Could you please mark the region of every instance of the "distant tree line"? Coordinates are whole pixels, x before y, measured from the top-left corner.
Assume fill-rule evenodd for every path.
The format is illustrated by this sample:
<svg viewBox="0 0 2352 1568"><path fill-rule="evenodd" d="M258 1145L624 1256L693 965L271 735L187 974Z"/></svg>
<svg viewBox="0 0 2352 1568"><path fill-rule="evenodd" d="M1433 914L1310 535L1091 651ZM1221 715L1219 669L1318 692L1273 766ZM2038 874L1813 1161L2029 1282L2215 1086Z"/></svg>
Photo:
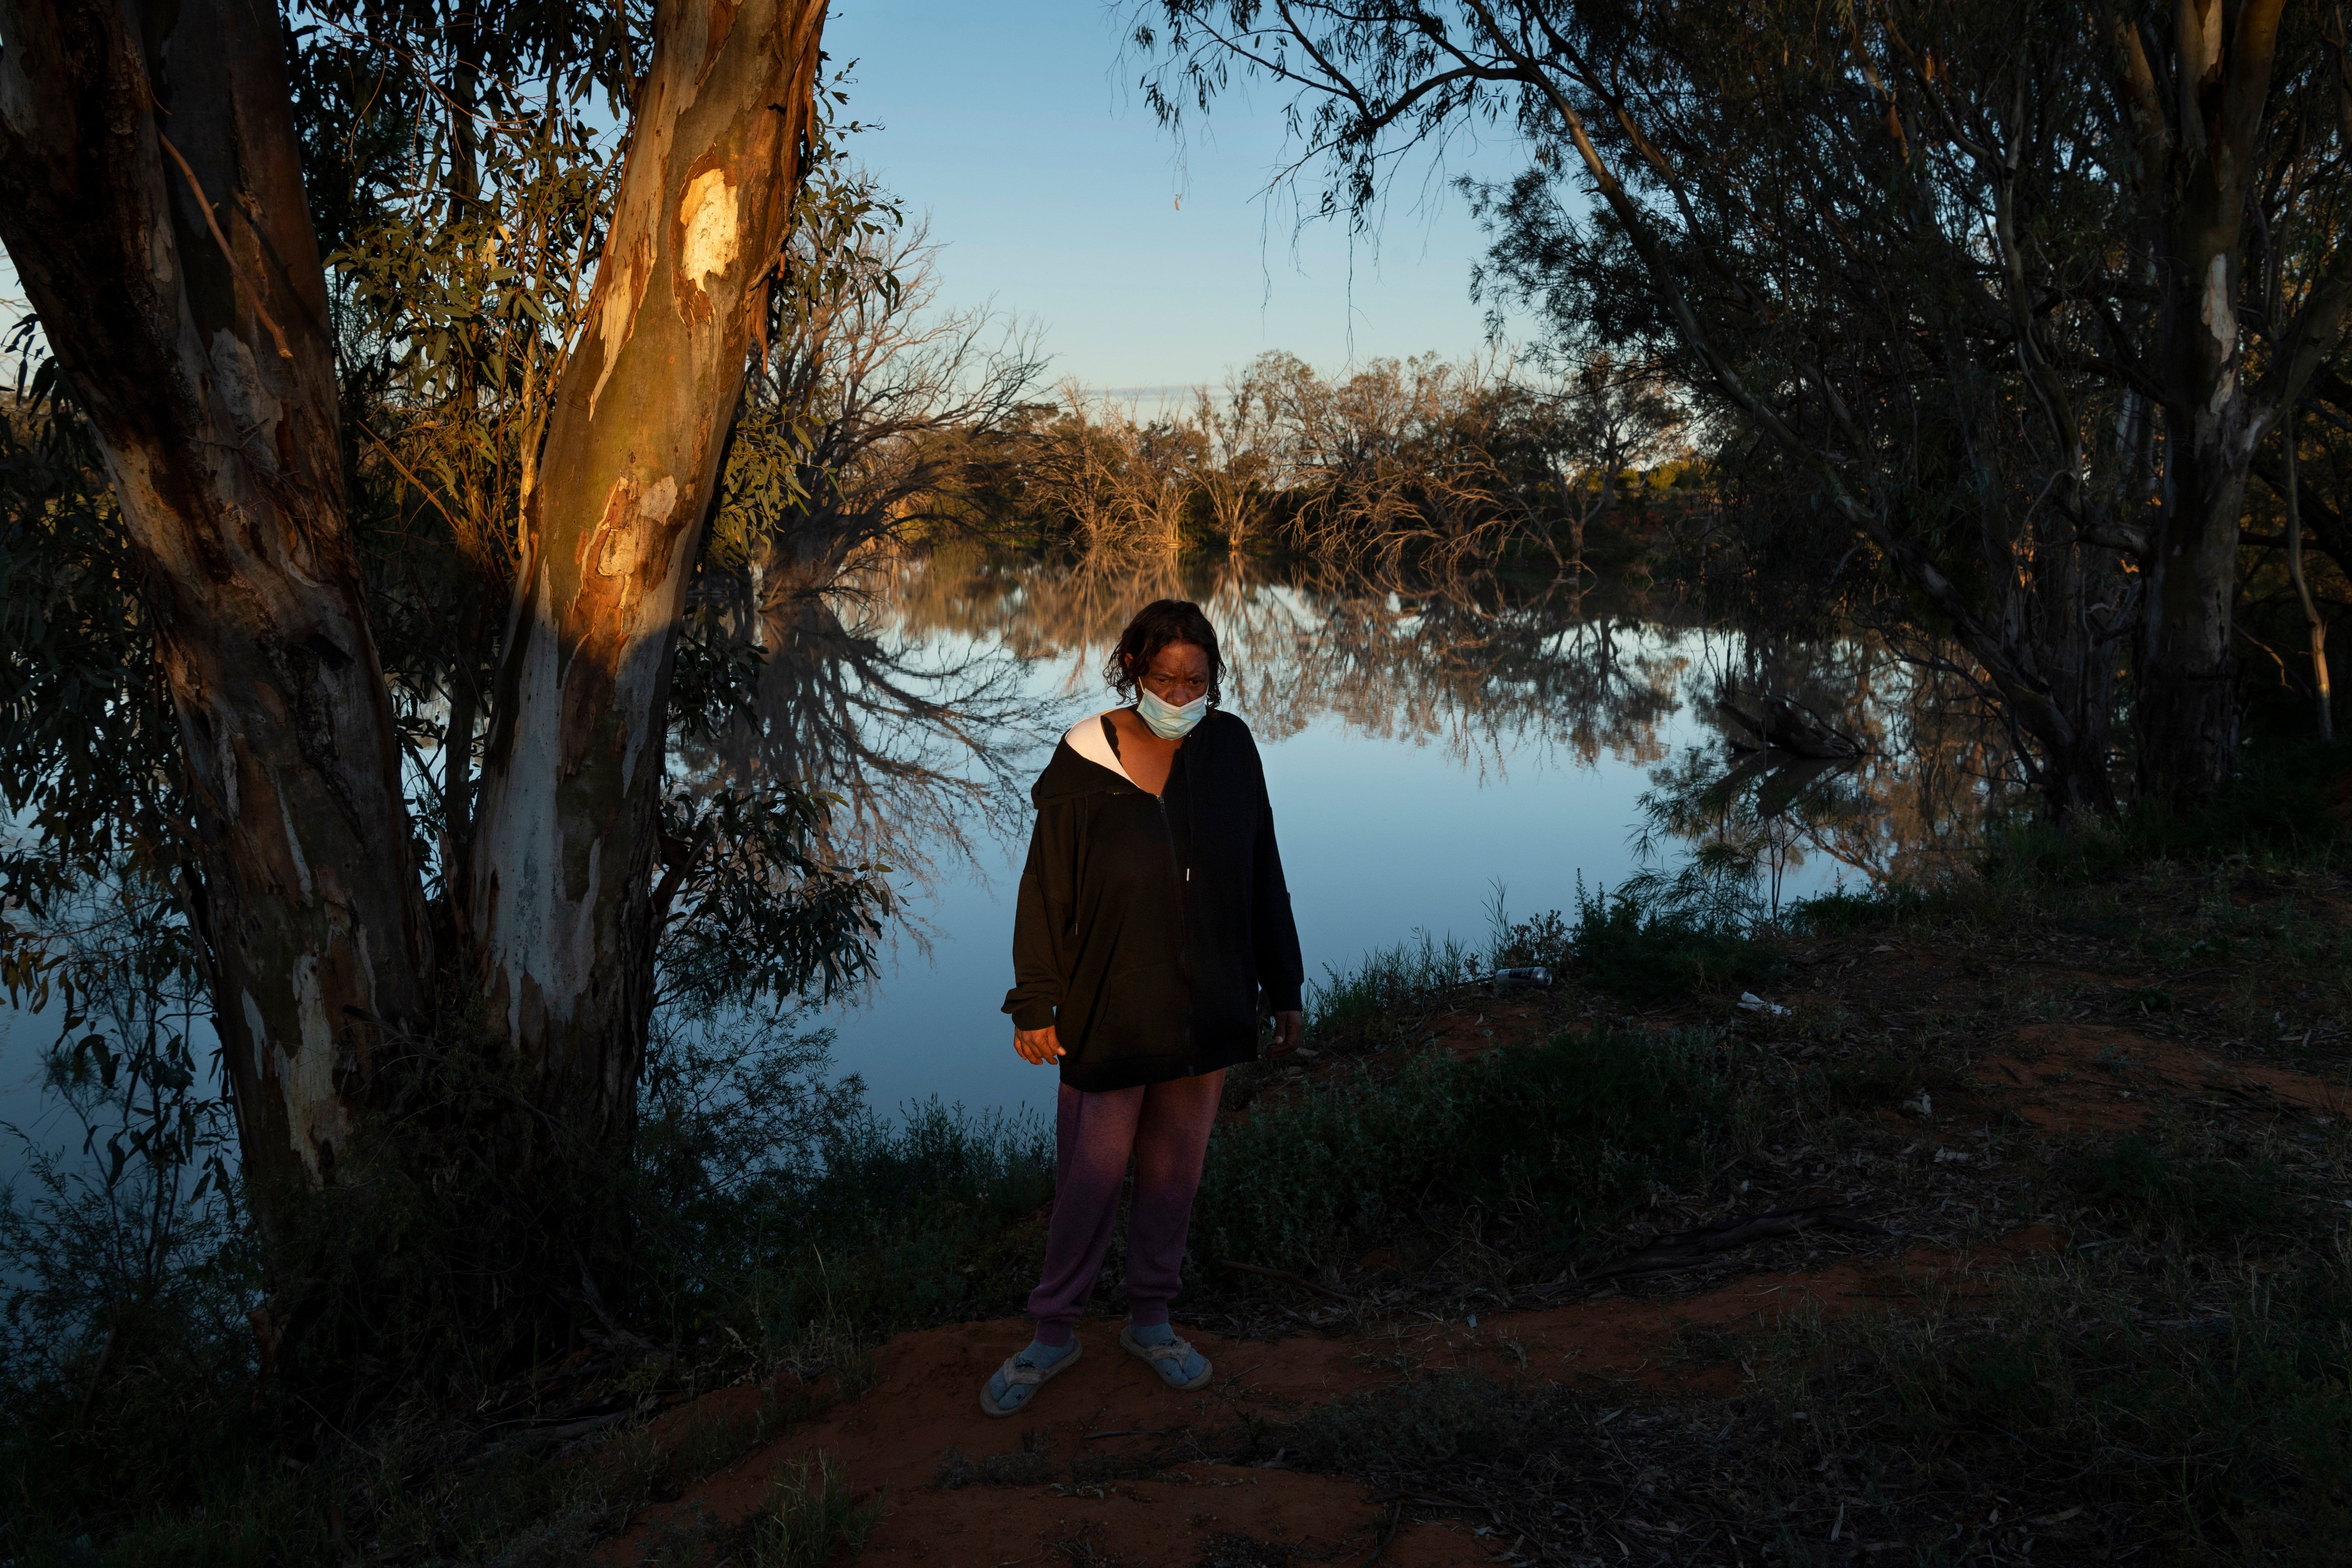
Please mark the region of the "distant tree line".
<svg viewBox="0 0 2352 1568"><path fill-rule="evenodd" d="M1564 385L1517 374L1499 361L1382 360L1330 378L1289 353L1268 353L1229 379L1220 394L1199 387L1186 406L1143 411L1066 384L1057 405L1030 409L996 450L981 485L1001 521L1020 521L1087 551L1277 551L1390 574L1407 569L1441 573L1508 559L1562 571L1580 562L1585 528L1612 512L1631 482L1683 457L1680 410L1653 376L1600 355Z"/></svg>

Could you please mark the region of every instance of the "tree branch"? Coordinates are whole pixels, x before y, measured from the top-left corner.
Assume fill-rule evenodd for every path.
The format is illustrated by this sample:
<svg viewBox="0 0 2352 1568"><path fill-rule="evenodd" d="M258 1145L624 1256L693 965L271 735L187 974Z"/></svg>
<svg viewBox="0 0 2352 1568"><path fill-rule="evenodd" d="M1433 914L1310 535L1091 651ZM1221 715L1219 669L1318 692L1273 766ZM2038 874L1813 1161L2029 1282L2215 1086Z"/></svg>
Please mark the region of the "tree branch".
<svg viewBox="0 0 2352 1568"><path fill-rule="evenodd" d="M202 186L189 163L167 137L158 131L157 141L183 173L211 234L237 285L244 290L250 304L275 342L279 357L289 361L294 357L287 338L267 309L258 292L239 265L233 248L216 222L214 206L207 201Z"/></svg>

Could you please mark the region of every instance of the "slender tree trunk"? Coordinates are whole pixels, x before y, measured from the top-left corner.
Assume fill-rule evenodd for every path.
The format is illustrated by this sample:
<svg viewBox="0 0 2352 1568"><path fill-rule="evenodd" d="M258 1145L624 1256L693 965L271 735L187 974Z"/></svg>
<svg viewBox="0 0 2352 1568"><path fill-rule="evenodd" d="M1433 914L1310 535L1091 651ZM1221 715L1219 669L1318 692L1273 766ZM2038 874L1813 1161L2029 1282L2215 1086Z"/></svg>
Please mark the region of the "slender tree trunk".
<svg viewBox="0 0 2352 1568"><path fill-rule="evenodd" d="M0 0L0 231L67 378L105 452L175 707L194 810L194 910L211 964L217 1020L253 1193L265 1205L283 1184L331 1182L389 1034L421 1026L430 957L390 708L347 531L324 282L300 177L278 9L254 0L106 5Z"/></svg>
<svg viewBox="0 0 2352 1568"><path fill-rule="evenodd" d="M1615 502L1615 492L1618 475L1617 458L1612 454L1609 458L1601 475L1600 489L1591 514L1591 521L1605 522L1611 515ZM1577 540L1578 562L1581 564L1584 541L1583 530L1580 528Z"/></svg>
<svg viewBox="0 0 2352 1568"><path fill-rule="evenodd" d="M2236 309L2225 284L2215 283L2204 300L2221 322L2215 331L2201 319L2176 322L2173 377L2184 393L2167 412L2167 497L2151 557L2147 632L2135 705L2142 793L2180 805L2200 799L2226 782L2234 766L2239 724L2232 634L2240 529L2252 450L2261 432L2252 427L2250 401L2234 388L2238 367ZM2210 255L2204 276L2219 279L2235 262L2226 250Z"/></svg>
<svg viewBox="0 0 2352 1568"><path fill-rule="evenodd" d="M2239 731L2232 634L2239 535L2251 463L2264 425L2244 372L2239 319L2250 186L2270 83L2282 0L2253 0L2231 8L2216 0L2181 0L2175 12L2175 125L2166 128L2152 74L2126 49L2126 83L2137 99L2143 144L2157 153L2142 189L2159 213L2166 418L2166 497L2149 556L2146 629L2135 701L2139 775L2144 795L2179 805L2201 800L2227 780L2234 767Z"/></svg>
<svg viewBox="0 0 2352 1568"><path fill-rule="evenodd" d="M629 1136L652 995L655 920L648 903L657 857L667 691L685 594L773 267L789 230L810 116L824 0L682 0L657 11L656 47L635 114L625 171L581 345L566 370L538 469L485 751L471 887L481 994L533 1081L532 1101L588 1150L618 1148Z"/></svg>
<svg viewBox="0 0 2352 1568"><path fill-rule="evenodd" d="M2326 650L2326 623L2312 595L2305 567L2299 498L2298 428L2294 412L2291 407L2284 426L2285 487L2286 555L2290 577L2308 625L2309 654L2313 668L2318 734L2323 744L2333 741L2332 696Z"/></svg>
<svg viewBox="0 0 2352 1568"><path fill-rule="evenodd" d="M460 590L468 601L460 621L459 645L448 661L447 713L440 752L443 770L441 795L443 828L439 848L446 887L442 913L448 919L456 945L464 945L471 903L467 889L474 784L473 754L483 695L476 673L486 631L497 612L493 592L478 575L465 581ZM480 147L476 114L478 101L480 44L476 13L459 15L449 28L456 57L448 90L448 217L453 223L475 215L480 197ZM487 530L500 510L504 499L477 479L465 504L469 518ZM463 406L479 395L467 360L456 361L462 382L457 399Z"/></svg>

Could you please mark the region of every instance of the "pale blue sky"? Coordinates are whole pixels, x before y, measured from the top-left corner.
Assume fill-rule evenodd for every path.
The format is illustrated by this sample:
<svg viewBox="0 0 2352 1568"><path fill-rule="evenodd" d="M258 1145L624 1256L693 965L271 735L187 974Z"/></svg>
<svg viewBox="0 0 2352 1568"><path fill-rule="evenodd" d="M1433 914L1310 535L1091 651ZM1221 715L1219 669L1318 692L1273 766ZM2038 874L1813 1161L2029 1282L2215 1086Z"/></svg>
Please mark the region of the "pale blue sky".
<svg viewBox="0 0 2352 1568"><path fill-rule="evenodd" d="M1225 100L1180 144L1159 127L1136 84L1145 63L1120 54L1127 5L1088 0L840 0L826 26L833 66L856 62L849 113L884 127L857 140L855 155L930 221L942 252L943 304L982 302L1041 321L1054 375L1110 387L1211 383L1266 348L1287 349L1327 371L1365 358L1435 351L1457 358L1483 346L1484 310L1469 300L1470 269L1485 241L1449 176L1465 170L1496 176L1520 166L1509 142L1457 149L1469 162L1415 165L1393 194L1372 245L1319 220L1295 234L1293 198L1261 194L1286 160L1280 99L1260 88L1252 100Z"/></svg>
<svg viewBox="0 0 2352 1568"><path fill-rule="evenodd" d="M856 61L850 116L879 126L856 140L853 153L929 223L940 245L943 306L993 305L1042 326L1051 377L1113 388L1212 384L1265 349L1287 349L1327 372L1370 358L1433 351L1459 358L1485 345L1484 310L1469 300L1470 269L1485 241L1451 179L1464 171L1501 177L1520 166L1512 142L1457 143L1447 161L1413 163L1395 188L1372 237L1351 239L1342 224L1295 221L1320 186L1266 194L1270 179L1288 160L1278 95L1243 88L1178 139L1159 127L1136 84L1146 62L1121 54L1130 0L841 0L826 26L832 68ZM19 293L13 270L0 256L0 302Z"/></svg>

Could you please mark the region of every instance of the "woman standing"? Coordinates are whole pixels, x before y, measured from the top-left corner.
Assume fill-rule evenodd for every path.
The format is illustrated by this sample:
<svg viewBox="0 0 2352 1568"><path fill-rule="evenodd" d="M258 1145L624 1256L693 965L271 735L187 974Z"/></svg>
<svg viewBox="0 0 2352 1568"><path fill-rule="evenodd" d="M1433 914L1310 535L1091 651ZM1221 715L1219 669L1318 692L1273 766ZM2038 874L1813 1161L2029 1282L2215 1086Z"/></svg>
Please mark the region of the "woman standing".
<svg viewBox="0 0 2352 1568"><path fill-rule="evenodd" d="M1029 1300L1036 1337L992 1376L981 1394L985 1412L1009 1416L1080 1355L1075 1329L1103 1266L1130 1155L1136 1173L1129 1229L1129 1321L1119 1342L1178 1390L1205 1384L1212 1366L1169 1325L1194 1194L1227 1067L1256 1057L1260 993L1274 1018L1274 1051L1287 1052L1299 1038L1303 968L1258 754L1246 724L1218 709L1223 666L1213 629L1196 604L1163 599L1139 612L1122 634L1105 675L1132 704L1085 720L1065 735L1031 794L1038 814L1019 890L1013 951L1016 983L1004 1002L1024 1061L1060 1064L1055 1196L1042 1279Z"/></svg>

